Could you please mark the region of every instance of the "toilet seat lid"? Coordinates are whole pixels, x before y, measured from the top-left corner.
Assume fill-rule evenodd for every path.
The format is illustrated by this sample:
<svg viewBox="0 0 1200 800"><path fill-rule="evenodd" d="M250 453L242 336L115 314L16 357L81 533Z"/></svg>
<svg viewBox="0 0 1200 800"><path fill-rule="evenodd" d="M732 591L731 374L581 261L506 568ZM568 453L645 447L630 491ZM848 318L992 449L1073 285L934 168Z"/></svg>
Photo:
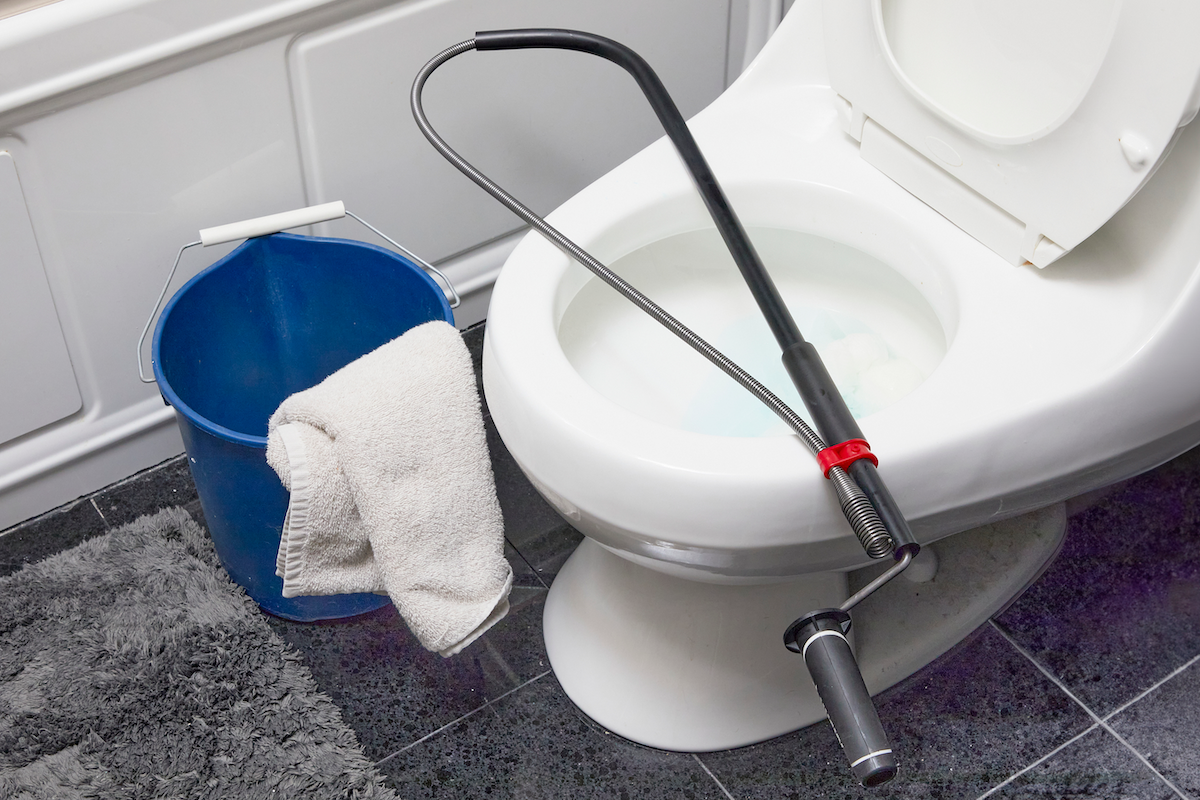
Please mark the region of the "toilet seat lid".
<svg viewBox="0 0 1200 800"><path fill-rule="evenodd" d="M861 156L1010 262L1045 266L1072 249L1112 217L1144 184L1164 160L1178 133L1200 108L1200 4L1190 0L1038 0L1031 2L980 0L825 0L823 11L827 63L846 131L861 142Z"/></svg>

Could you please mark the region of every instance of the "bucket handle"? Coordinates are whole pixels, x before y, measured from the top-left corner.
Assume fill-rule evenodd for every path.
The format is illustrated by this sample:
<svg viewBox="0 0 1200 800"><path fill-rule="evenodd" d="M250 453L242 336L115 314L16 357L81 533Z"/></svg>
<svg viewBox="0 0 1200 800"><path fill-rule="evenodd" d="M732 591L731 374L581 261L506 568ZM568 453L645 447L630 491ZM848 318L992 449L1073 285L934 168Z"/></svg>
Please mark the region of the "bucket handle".
<svg viewBox="0 0 1200 800"><path fill-rule="evenodd" d="M419 266L439 277L450 291L450 308L457 308L461 303L461 298L450 280L437 268L425 261L369 223L346 209L342 200L199 230L200 239L181 247L162 290L138 340L137 357L139 378L144 383L155 383L154 377L145 374L142 356L145 339L167 294L184 251L195 246L208 246L271 234L292 228L338 219L349 216L389 243Z"/></svg>

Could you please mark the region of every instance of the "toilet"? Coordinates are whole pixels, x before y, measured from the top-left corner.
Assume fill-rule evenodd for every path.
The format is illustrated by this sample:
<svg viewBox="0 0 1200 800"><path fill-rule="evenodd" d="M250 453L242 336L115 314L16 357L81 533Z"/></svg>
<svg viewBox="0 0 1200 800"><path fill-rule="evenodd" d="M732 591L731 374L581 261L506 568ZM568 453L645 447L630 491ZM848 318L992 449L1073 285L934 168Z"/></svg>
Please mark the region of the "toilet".
<svg viewBox="0 0 1200 800"><path fill-rule="evenodd" d="M898 579L854 610L854 646L869 690L879 692L926 665L1012 601L1056 555L1065 527L1064 501L1153 467L1200 443L1200 132L1188 125L1200 105L1200 7L1185 0L1133 4L1110 0L1009 3L951 0L797 0L758 59L690 126L805 336L817 346L879 459L879 469L924 547L910 580ZM649 746L678 751L721 750L771 738L825 717L804 665L781 644L788 623L815 608L836 605L885 567L864 555L811 455L793 434L745 391L537 234L528 235L508 259L492 293L484 351L484 387L492 417L507 448L534 486L585 539L552 583L543 618L547 650L557 679L582 711L613 732ZM805 414L779 360L779 352L675 152L661 139L581 192L547 220Z"/></svg>

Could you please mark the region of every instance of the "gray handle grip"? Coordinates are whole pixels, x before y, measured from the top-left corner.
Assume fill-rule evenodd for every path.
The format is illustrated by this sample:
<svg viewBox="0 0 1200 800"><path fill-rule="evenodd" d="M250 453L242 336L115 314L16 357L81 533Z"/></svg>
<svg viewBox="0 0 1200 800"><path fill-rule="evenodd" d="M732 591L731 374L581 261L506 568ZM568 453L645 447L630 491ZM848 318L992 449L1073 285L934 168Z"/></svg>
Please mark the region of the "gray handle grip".
<svg viewBox="0 0 1200 800"><path fill-rule="evenodd" d="M888 782L896 775L898 767L896 759L839 620L833 615L813 614L789 628L786 640L788 648L801 653L853 772L863 786L872 787Z"/></svg>

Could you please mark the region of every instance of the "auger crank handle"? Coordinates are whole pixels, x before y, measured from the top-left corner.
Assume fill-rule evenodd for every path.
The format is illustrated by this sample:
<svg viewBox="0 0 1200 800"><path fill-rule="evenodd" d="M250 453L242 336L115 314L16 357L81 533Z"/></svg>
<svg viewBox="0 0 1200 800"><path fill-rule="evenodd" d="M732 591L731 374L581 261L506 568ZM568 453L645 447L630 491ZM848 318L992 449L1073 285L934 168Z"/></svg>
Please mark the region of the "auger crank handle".
<svg viewBox="0 0 1200 800"><path fill-rule="evenodd" d="M897 773L898 765L845 634L849 631L850 615L841 609L829 608L812 612L793 623L784 635L785 647L802 655L854 775L864 787L874 787L890 781Z"/></svg>

